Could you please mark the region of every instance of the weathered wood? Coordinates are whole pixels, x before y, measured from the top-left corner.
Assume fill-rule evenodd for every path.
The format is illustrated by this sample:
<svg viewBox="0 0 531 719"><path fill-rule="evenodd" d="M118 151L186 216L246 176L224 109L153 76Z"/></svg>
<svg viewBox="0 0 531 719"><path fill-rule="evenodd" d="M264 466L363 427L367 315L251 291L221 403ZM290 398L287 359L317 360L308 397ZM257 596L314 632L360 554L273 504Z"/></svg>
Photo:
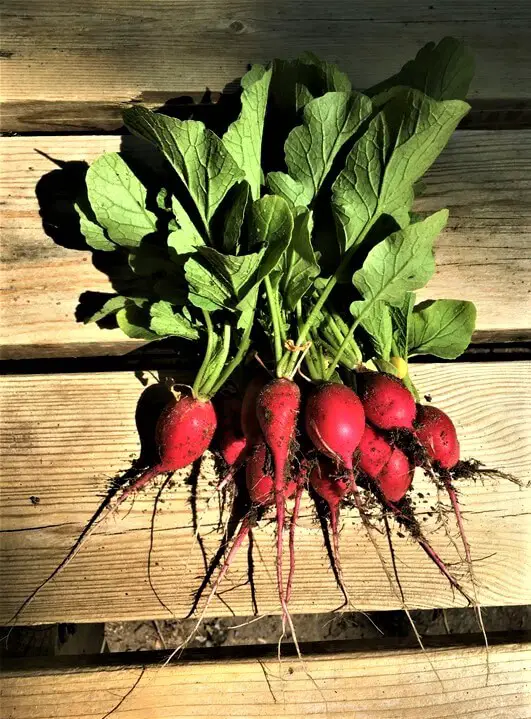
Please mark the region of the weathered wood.
<svg viewBox="0 0 531 719"><path fill-rule="evenodd" d="M4 158L0 172L0 201L4 202L2 216L2 311L0 319L0 340L5 358L85 355L121 353L136 346L119 332L76 323L74 317L79 295L86 290L112 292L107 276L95 269L89 253L60 246L43 231L36 191L41 203L47 230L69 248L76 244L76 219L65 211L72 205L68 196L82 172L82 161L91 161L102 152L118 150L121 140L117 137L41 137L37 138L4 138L0 140ZM420 209L430 210L448 206L451 212L448 228L437 241L438 272L419 298L437 297L468 298L478 305L477 340L528 337L531 327L531 304L528 299L531 282L531 195L528 169L531 163L531 131L483 132L457 132L449 146L427 177L427 190L419 202ZM62 171L49 158L68 164Z"/></svg>
<svg viewBox="0 0 531 719"><path fill-rule="evenodd" d="M2 378L2 541L3 549L1 622L7 622L23 598L48 575L65 554L108 490L110 479L130 467L139 450L134 411L143 390L139 380L129 373L78 375L18 376ZM61 575L44 590L18 620L23 623L170 617L148 586L147 566L152 512L157 489L153 487L97 529L85 547ZM413 375L421 392L430 392L435 403L450 412L459 430L464 458L476 456L489 465L530 480L531 443L528 429L531 418L528 362L417 365ZM522 490L508 481L487 479L483 482L462 481L459 486L468 538L472 546L481 602L488 605L531 604L531 587L526 569L531 551L531 490ZM205 567L192 529L191 488L184 482L190 471L178 473L174 487L166 489L155 521L152 579L157 591L176 616L186 615ZM299 561L292 603L293 612L323 612L337 607L340 601L312 506L307 501L300 522L297 543ZM344 572L354 606L366 610L397 608L400 604L388 585L380 564L354 512L344 512L342 538ZM429 608L463 604L413 541L394 535L399 570L407 601L412 607ZM278 613L274 576L274 525L264 520L254 534L255 583L259 612ZM438 503L435 489L419 476L415 485L415 502L419 518L435 545L468 587L467 570L458 560L455 548L431 510ZM219 544L217 498L205 513L206 502L213 494L213 462L208 457L203 463L195 500L207 553L212 556ZM253 613L249 585L240 586L247 578L245 550L226 579L226 586L235 588L223 597L238 617ZM210 606L209 616L227 614L227 606L216 600ZM455 521L447 516L452 539L456 538ZM381 536L382 550L387 555L386 537ZM144 395L143 417L147 407Z"/></svg>
<svg viewBox="0 0 531 719"><path fill-rule="evenodd" d="M366 717L370 719L445 719L450 716L466 717L528 719L531 700L528 665L531 657L530 645L507 644L493 647L490 653L490 677L487 684L484 649L478 648L451 648L431 650L429 656L442 682L438 681L427 658L418 650L359 652L329 656L307 656L304 665L295 660L274 661L188 662L161 667L151 665L143 671L142 666L87 667L69 671L61 670L8 672L3 679L3 712L10 719L34 719L38 717L73 719L80 717L99 719L108 712L138 683L113 716L131 719L195 717L201 719L237 717L262 717L291 718Z"/></svg>
<svg viewBox="0 0 531 719"><path fill-rule="evenodd" d="M14 127L8 114L3 129L40 129L39 111L35 112L35 103L64 101L68 103L97 102L103 108L136 99L141 101L155 93L170 97L208 88L219 90L244 72L248 62L266 61L276 56L291 57L307 49L342 64L357 87L365 88L392 74L426 42L451 35L462 38L476 55L477 71L471 90L471 97L517 99L530 97L531 71L528 49L528 33L531 11L526 0L516 0L509 6L496 0L482 2L451 0L440 5L415 0L401 6L386 0L368 3L352 3L347 0L335 0L324 7L319 0L259 4L236 0L208 0L197 6L185 0L147 0L140 6L130 0L96 0L88 5L82 0L73 0L67 7L49 0L35 0L30 6L21 0L7 0L3 23L2 69L3 101L21 105ZM90 118L88 127L99 126L97 116Z"/></svg>

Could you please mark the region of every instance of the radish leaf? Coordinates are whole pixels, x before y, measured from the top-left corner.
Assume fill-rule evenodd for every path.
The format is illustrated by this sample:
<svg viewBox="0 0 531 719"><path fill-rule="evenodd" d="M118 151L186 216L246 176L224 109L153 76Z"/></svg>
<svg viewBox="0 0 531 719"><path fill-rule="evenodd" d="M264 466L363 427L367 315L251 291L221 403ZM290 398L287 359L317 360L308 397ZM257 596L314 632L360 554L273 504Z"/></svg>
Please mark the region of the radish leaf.
<svg viewBox="0 0 531 719"><path fill-rule="evenodd" d="M112 241L125 247L137 247L145 236L156 231L156 216L146 208L146 200L147 190L118 153L106 153L95 160L88 169L86 176L87 193L94 214L98 222L106 231Z"/></svg>
<svg viewBox="0 0 531 719"><path fill-rule="evenodd" d="M343 252L358 243L367 229L384 213L390 215L403 227L409 222L409 211L413 198L413 185L423 175L443 149L459 121L470 107L461 101L436 102L416 90L403 90L394 97L371 122L366 132L355 144L348 156L345 167L334 183L332 200Z"/></svg>
<svg viewBox="0 0 531 719"><path fill-rule="evenodd" d="M245 172L245 178L249 184L252 198L257 199L260 195L262 173L261 164L262 139L268 94L272 71L266 69L260 65L254 65L242 78L241 112L237 120L232 123L221 140L236 162L239 168Z"/></svg>
<svg viewBox="0 0 531 719"><path fill-rule="evenodd" d="M89 217L82 208L80 204L76 203L74 207L79 216L80 224L80 230L89 246L95 250L106 251L114 251L117 245L108 239L103 228Z"/></svg>
<svg viewBox="0 0 531 719"><path fill-rule="evenodd" d="M189 319L180 314L174 312L170 302L160 301L151 305L150 310L151 320L150 325L150 329L160 336L178 336L187 339L194 340L199 338L199 332L192 324Z"/></svg>
<svg viewBox="0 0 531 719"><path fill-rule="evenodd" d="M450 37L445 37L437 45L433 42L428 43L420 49L415 58L406 63L397 74L366 91L367 95L374 96L397 86L405 86L417 89L436 100L465 99L474 73L474 60L472 54L467 50L462 42Z"/></svg>
<svg viewBox="0 0 531 719"><path fill-rule="evenodd" d="M199 211L207 236L211 235L211 221L216 211L230 188L243 178L244 174L220 139L201 122L192 120L181 121L175 118L153 112L141 106L136 106L124 111L124 123L133 133L147 139L159 148L174 168L188 190Z"/></svg>
<svg viewBox="0 0 531 719"><path fill-rule="evenodd" d="M288 308L294 310L298 302L312 286L314 280L319 274L319 265L312 246L311 237L313 222L312 211L306 210L301 212L295 217L292 238L279 269L274 273L279 275L275 279L275 284L280 284L281 294Z"/></svg>
<svg viewBox="0 0 531 719"><path fill-rule="evenodd" d="M238 254L240 249L240 244L241 234L249 199L250 187L248 182L242 181L240 184L232 188L230 192L233 193L233 200L228 209L225 218L223 230L223 250L228 253L233 254Z"/></svg>
<svg viewBox="0 0 531 719"><path fill-rule="evenodd" d="M369 252L362 268L354 273L353 282L366 300L387 302L397 306L402 303L407 292L423 287L434 273L435 267L433 252L433 240L445 225L448 217L448 210L441 210L422 221L411 225L392 234Z"/></svg>
<svg viewBox="0 0 531 719"><path fill-rule="evenodd" d="M158 335L149 329L150 319L149 310L148 308L150 303L146 302L140 307L133 302L128 302L125 307L119 310L116 315L118 325L123 332L129 337L136 339L154 340L159 339Z"/></svg>
<svg viewBox="0 0 531 719"><path fill-rule="evenodd" d="M415 301L415 293L409 292L405 295L402 303L390 307L393 325L393 340L399 356L405 360L408 356L411 315Z"/></svg>
<svg viewBox="0 0 531 719"><path fill-rule="evenodd" d="M409 355L430 354L447 359L454 359L463 353L470 343L475 324L476 312L474 304L468 301L450 300L440 300L423 302L414 308L411 318L411 326L409 348Z"/></svg>
<svg viewBox="0 0 531 719"><path fill-rule="evenodd" d="M364 119L370 114L371 104L368 98L358 93L338 92L330 92L305 104L303 115L303 124L293 129L285 142L285 158L289 175L293 182L286 180L286 174L279 172L269 173L267 180L270 188L293 205L308 205L313 200L330 170L337 154L343 145L356 131Z"/></svg>

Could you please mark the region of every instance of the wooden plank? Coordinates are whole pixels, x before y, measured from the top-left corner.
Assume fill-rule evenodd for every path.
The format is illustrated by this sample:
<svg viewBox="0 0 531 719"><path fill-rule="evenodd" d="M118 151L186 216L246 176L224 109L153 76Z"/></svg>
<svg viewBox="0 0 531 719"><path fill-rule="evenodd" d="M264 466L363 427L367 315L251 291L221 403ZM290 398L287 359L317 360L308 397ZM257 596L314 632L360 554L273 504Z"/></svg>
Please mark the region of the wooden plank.
<svg viewBox="0 0 531 719"><path fill-rule="evenodd" d="M162 667L152 665L143 671L141 665L63 670L8 672L3 679L3 714L10 719L72 718L102 719L138 681L137 686L114 714L117 718L140 719L149 716L157 719L187 717L209 719L215 710L215 717L268 717L302 719L310 715L316 719L358 717L366 719L445 719L450 716L489 719L509 716L513 719L529 719L531 704L528 664L531 658L530 645L505 644L490 648L490 677L487 684L484 651L480 648L444 648L430 651L430 656L443 684L438 682L426 657L418 650L384 651L305 657L305 665L286 658L280 666L277 661L185 662Z"/></svg>
<svg viewBox="0 0 531 719"><path fill-rule="evenodd" d="M121 140L117 137L42 137L38 138L4 138L0 140L4 158L0 172L0 202L4 202L2 216L2 287L0 321L0 341L5 358L60 356L121 353L138 345L118 332L75 323L74 317L79 295L86 290L110 292L108 277L94 268L90 254L59 246L43 231L39 200L48 231L69 247L76 246L76 220L66 212L72 202L68 198L79 179L83 161L91 161L102 152L118 150ZM426 193L419 202L420 209L428 211L448 206L451 212L448 228L437 241L438 272L419 298L438 297L467 298L478 305L477 340L529 338L531 323L531 303L528 296L531 283L531 195L528 168L531 163L531 131L482 132L469 131L456 133L449 146L427 177ZM69 164L61 171L49 158Z"/></svg>
<svg viewBox="0 0 531 719"><path fill-rule="evenodd" d="M1 378L3 443L1 527L3 544L1 622L6 623L24 597L57 565L100 502L112 478L130 467L139 450L134 413L143 389L137 378L128 373L103 374L81 375L14 376ZM153 487L96 531L82 552L21 616L22 623L94 621L170 617L148 586L147 565L153 504L158 488ZM531 479L529 362L416 365L413 377L422 392L430 392L435 403L449 412L458 426L464 457L477 456L489 466L513 473L522 480ZM531 492L506 481L462 482L459 486L468 536L472 546L481 602L487 605L531 604L531 585L526 568L531 551ZM186 470L175 476L175 486L166 490L155 522L152 581L175 616L186 616L204 568L192 527L191 493ZM292 603L293 612L326 612L338 606L340 597L332 576L313 507L307 502L302 513L297 544L299 562ZM392 609L400 605L390 590L378 560L354 512L345 512L342 538L344 571L354 607L365 610ZM460 606L461 602L415 544L406 538L395 537L400 573L409 605L421 608ZM278 613L274 582L274 526L265 520L255 532L254 577L259 612ZM435 545L467 585L466 570L458 561L455 548L430 512L438 500L435 489L419 476L415 484L417 512ZM217 500L205 511L207 499L212 496L213 462L206 458L197 483L196 503L207 553L212 556L219 544ZM234 589L224 597L237 617L253 613L249 585L237 587L247 579L246 556L239 556L225 583ZM211 617L227 614L227 606L216 600L208 610ZM450 532L455 539L454 521L449 517ZM382 550L388 551L382 535Z"/></svg>
<svg viewBox="0 0 531 719"><path fill-rule="evenodd" d="M49 0L35 0L30 6L22 0L8 0L4 9L2 58L4 103L19 103L15 128L7 117L3 130L20 128L36 131L41 127L37 103L64 101L68 103L97 102L102 109L123 102L147 99L155 93L169 98L210 88L220 90L244 72L249 62L265 62L274 57L292 57L307 49L342 65L358 88L366 88L397 71L424 43L450 35L462 38L476 55L477 71L470 94L472 98L530 99L531 73L527 31L531 17L530 5L524 0L516 0L508 6L495 0L486 0L480 6L472 0L429 4L418 0L399 6L387 0L365 3L336 0L323 7L321 0L299 0L289 3L263 4L240 0L208 0L197 6L185 0L145 0L140 7L131 0L95 0L88 5L82 0L72 0L67 7ZM97 116L91 119L88 128L99 122Z"/></svg>

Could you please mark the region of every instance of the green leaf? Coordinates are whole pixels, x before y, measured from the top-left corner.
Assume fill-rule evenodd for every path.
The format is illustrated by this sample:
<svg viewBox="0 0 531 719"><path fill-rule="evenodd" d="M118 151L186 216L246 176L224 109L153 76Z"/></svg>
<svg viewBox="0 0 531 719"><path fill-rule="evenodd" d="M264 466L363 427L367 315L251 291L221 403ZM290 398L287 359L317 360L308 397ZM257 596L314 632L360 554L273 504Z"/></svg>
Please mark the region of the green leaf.
<svg viewBox="0 0 531 719"><path fill-rule="evenodd" d="M233 200L228 209L224 220L223 237L223 251L229 254L238 254L240 247L240 241L242 229L249 199L250 189L248 182L243 181L231 191L234 192Z"/></svg>
<svg viewBox="0 0 531 719"><path fill-rule="evenodd" d="M476 308L472 302L445 299L433 301L424 302L414 308L411 319L411 326L409 346L409 356L421 354L430 354L447 359L454 359L463 353L470 343L476 320Z"/></svg>
<svg viewBox="0 0 531 719"><path fill-rule="evenodd" d="M156 216L146 208L146 200L147 190L118 153L106 153L97 158L90 166L86 175L86 181L88 197L98 223L106 230L109 238L114 242L125 247L136 248L145 236L156 231Z"/></svg>
<svg viewBox="0 0 531 719"><path fill-rule="evenodd" d="M205 244L203 239L192 221L177 198L173 195L172 200L172 208L175 220L176 229L170 232L167 241L168 246L170 249L170 255L174 260L184 254L192 253Z"/></svg>
<svg viewBox="0 0 531 719"><path fill-rule="evenodd" d="M206 260L218 278L220 278L226 284L234 298L238 301L242 300L256 283L257 272L264 254L265 250L250 254L237 256L224 254L212 248L205 248L201 249L201 254Z"/></svg>
<svg viewBox="0 0 531 719"><path fill-rule="evenodd" d="M131 302L117 312L116 316L118 327L129 337L136 339L154 340L160 337L149 329L150 317L147 302L144 307L139 307L135 304Z"/></svg>
<svg viewBox="0 0 531 719"><path fill-rule="evenodd" d="M387 103L371 122L365 134L357 141L349 154L345 167L334 183L332 202L340 233L340 241L343 252L360 242L364 232L383 214L391 215L402 227L409 223L409 210L414 197L413 186L432 164L444 147L459 121L468 110L469 106L461 101L438 102L415 90L403 90Z"/></svg>
<svg viewBox="0 0 531 719"><path fill-rule="evenodd" d="M300 213L295 217L292 238L283 259L281 283L283 298L290 310L294 310L298 302L312 286L315 279L319 274L320 268L312 246L311 237L313 222L311 211L306 210Z"/></svg>
<svg viewBox="0 0 531 719"><path fill-rule="evenodd" d="M241 111L238 119L230 125L222 140L239 167L243 171L251 189L251 195L253 199L259 198L260 194L262 172L261 167L262 140L266 107L272 72L259 65L254 65L242 79Z"/></svg>
<svg viewBox="0 0 531 719"><path fill-rule="evenodd" d="M273 195L267 195L254 202L251 208L251 217L249 233L251 246L258 244L265 247L265 251L262 256L256 281L257 283L261 281L275 269L290 244L294 225L293 216L286 201L281 197Z"/></svg>
<svg viewBox="0 0 531 719"><path fill-rule="evenodd" d="M401 358L407 359L408 355L410 327L410 321L412 312L416 297L414 293L408 292L404 297L403 302L390 308L393 325L393 339L396 346L396 350Z"/></svg>
<svg viewBox="0 0 531 719"><path fill-rule="evenodd" d="M128 301L126 297L116 295L105 302L101 308L91 316L84 319L84 323L86 324L99 321L109 315L114 314L124 307Z"/></svg>
<svg viewBox="0 0 531 719"><path fill-rule="evenodd" d="M448 210L441 210L422 221L411 225L394 233L374 247L368 254L362 268L354 274L353 282L366 300L387 302L393 305L398 305L402 303L407 292L423 287L431 277L435 269L433 250L433 241L444 226L448 217Z"/></svg>
<svg viewBox="0 0 531 719"><path fill-rule="evenodd" d="M192 324L189 319L178 313L175 313L170 302L160 301L151 305L150 312L151 318L150 329L160 336L178 336L187 339L194 340L199 338L199 332Z"/></svg>
<svg viewBox="0 0 531 719"><path fill-rule="evenodd" d="M296 193L296 204L307 206L317 194L338 152L346 141L356 132L362 122L371 113L371 101L366 97L358 93L340 92L330 92L307 103L304 108L302 125L295 128L290 132L285 144L285 157L289 175L298 185L286 181L284 173L275 172L268 175L268 185L277 194L282 194L291 204ZM282 192L285 186L288 192ZM293 193L293 186L298 189Z"/></svg>
<svg viewBox="0 0 531 719"><path fill-rule="evenodd" d="M124 111L124 122L131 131L156 145L162 152L174 168L188 190L197 207L208 235L210 231L210 223L214 215L230 188L243 178L244 174L220 139L201 122L192 120L183 121L169 116L154 113L140 105Z"/></svg>
<svg viewBox="0 0 531 719"><path fill-rule="evenodd" d="M307 103L314 99L312 94L305 85L296 82L295 89L295 102L297 111L301 110Z"/></svg>
<svg viewBox="0 0 531 719"><path fill-rule="evenodd" d="M351 303L350 307L350 311L354 318L362 317L360 324L371 337L375 351L380 358L388 361L390 358L393 334L391 315L388 305L382 301L369 302L367 301L356 301Z"/></svg>
<svg viewBox="0 0 531 719"><path fill-rule="evenodd" d="M318 56L310 52L303 52L298 59L299 64L307 66L312 66L318 70L324 91L341 91L350 92L352 88L350 80L347 74L343 72L333 63L321 60Z"/></svg>
<svg viewBox="0 0 531 719"><path fill-rule="evenodd" d="M287 174L283 172L275 171L268 173L266 180L267 185L272 192L286 200L291 207L304 206L306 193L304 185Z"/></svg>
<svg viewBox="0 0 531 719"><path fill-rule="evenodd" d="M185 276L189 286L189 299L192 304L207 311L214 311L231 306L232 294L225 281L218 277L211 269L206 267L203 263L194 257L190 257L185 264Z"/></svg>
<svg viewBox="0 0 531 719"><path fill-rule="evenodd" d="M405 86L419 90L437 100L465 99L474 74L474 58L461 41L451 37L445 37L437 45L433 42L428 43L420 49L415 58L406 63L398 73L367 91L368 96L374 96L397 86Z"/></svg>
<svg viewBox="0 0 531 719"><path fill-rule="evenodd" d="M111 242L107 237L102 227L88 217L87 215L77 202L74 206L80 220L80 230L89 246L95 250L106 251L114 251L117 247L115 243Z"/></svg>

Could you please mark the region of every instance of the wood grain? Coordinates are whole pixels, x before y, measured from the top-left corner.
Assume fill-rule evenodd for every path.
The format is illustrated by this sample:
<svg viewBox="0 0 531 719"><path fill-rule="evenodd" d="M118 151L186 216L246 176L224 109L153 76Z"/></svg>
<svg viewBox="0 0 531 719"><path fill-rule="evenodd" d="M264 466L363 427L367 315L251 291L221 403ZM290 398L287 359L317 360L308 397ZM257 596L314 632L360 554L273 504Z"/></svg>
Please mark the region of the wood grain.
<svg viewBox="0 0 531 719"><path fill-rule="evenodd" d="M2 291L0 302L0 340L5 358L85 355L121 353L139 344L124 337L119 331L101 330L93 325L85 326L75 321L75 310L80 294L86 290L112 292L108 277L94 268L90 253L60 246L44 231L39 211L43 212L47 232L57 237L57 226L66 227L60 234L60 242L71 247L77 234L75 220L66 210L71 206L68 194L85 161L89 162L102 152L117 150L121 144L118 137L58 137L16 138L0 139L4 159L0 171L0 200L3 204L1 261ZM451 213L448 228L437 241L438 272L419 298L440 297L472 299L478 306L477 339L503 339L507 332L512 339L529 337L531 327L531 185L528 169L531 164L531 131L477 132L457 132L450 144L427 177L426 193L419 202L420 210L434 210L447 205ZM71 164L60 170L50 159Z"/></svg>
<svg viewBox="0 0 531 719"><path fill-rule="evenodd" d="M56 566L101 501L111 479L130 467L139 450L134 412L143 390L139 380L129 373L81 375L17 376L1 378L3 443L1 520L3 553L1 581L3 588L0 622L6 622L24 597ZM153 502L157 492L155 485L100 527L70 565L25 611L19 622L88 621L169 617L150 589L146 570ZM476 456L488 465L514 474L524 481L531 479L529 363L513 362L415 366L413 375L421 392L431 392L434 403L450 412L458 428L464 457ZM522 490L508 481L487 479L483 482L464 481L459 485L468 538L473 548L481 602L487 605L531 604L531 584L527 570L531 553L531 490ZM205 567L192 529L191 490L184 471L175 476L175 485L166 490L155 521L152 580L158 592L177 617L186 614ZM306 503L299 526L297 545L299 560L292 604L293 612L325 612L337 607L340 602L311 502ZM342 538L345 577L355 606L366 610L389 609L399 605L355 513L344 512ZM456 606L462 604L416 545L406 538L394 536L401 578L409 605L421 608ZM274 582L274 525L264 520L255 532L255 583L259 612L278 613ZM468 584L465 567L459 564L455 548L431 510L438 501L434 488L422 477L415 479L415 502L421 523L447 561L457 563L453 570ZM219 546L217 499L205 510L207 499L212 496L213 462L209 457L203 463L195 497L206 551L211 556ZM225 598L237 617L253 613L249 586L244 584L248 569L244 551L226 578L226 587L235 587ZM212 602L209 616L225 615L228 610L220 601ZM456 537L454 520L449 516L448 523L452 539ZM384 535L381 548L387 552Z"/></svg>
<svg viewBox="0 0 531 719"><path fill-rule="evenodd" d="M430 651L430 658L442 681L442 687L424 655L415 650L360 652L330 656L305 656L305 668L297 661L285 659L281 665L274 661L188 662L161 667L150 666L142 673L141 665L39 672L8 672L3 679L3 708L5 719L77 719L81 717L99 719L113 708L141 677L135 689L113 715L133 719L175 719L193 716L197 719L209 719L215 706L215 717L268 717L302 719L310 715L319 719L357 717L368 719L445 719L450 716L489 719L529 719L531 704L528 664L531 659L530 645L505 644L490 649L490 681L485 683L485 656L482 648L444 648Z"/></svg>
<svg viewBox="0 0 531 719"><path fill-rule="evenodd" d="M42 130L41 115L36 102L97 103L105 116L107 108L126 101L148 99L154 94L173 97L210 88L218 91L245 71L248 62L267 61L274 57L291 57L309 49L327 59L337 61L349 73L356 87L366 88L397 71L424 43L450 35L462 38L476 56L477 72L470 93L473 98L530 99L531 67L528 32L531 11L526 0L516 0L509 5L493 0L482 2L452 0L432 4L418 0L400 6L387 0L365 3L334 0L323 7L321 0L276 1L264 4L240 0L208 0L194 5L185 0L145 0L140 6L130 0L94 0L89 4L81 0L72 0L67 7L49 0L8 0L4 5L2 50L3 102L19 104L14 126L9 114L3 129ZM98 115L89 118L89 127L98 126ZM68 127L68 104L64 118Z"/></svg>

